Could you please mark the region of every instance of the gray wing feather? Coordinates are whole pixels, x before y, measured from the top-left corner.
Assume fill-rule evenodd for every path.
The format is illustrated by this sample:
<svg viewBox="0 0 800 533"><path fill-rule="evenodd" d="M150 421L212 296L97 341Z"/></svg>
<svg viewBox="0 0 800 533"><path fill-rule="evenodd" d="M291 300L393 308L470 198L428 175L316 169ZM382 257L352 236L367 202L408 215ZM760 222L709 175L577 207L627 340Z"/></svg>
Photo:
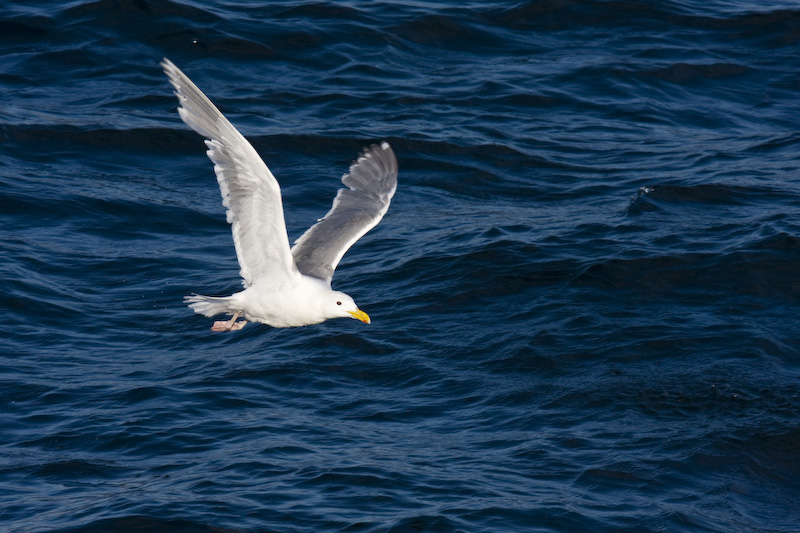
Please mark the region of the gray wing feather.
<svg viewBox="0 0 800 533"><path fill-rule="evenodd" d="M396 189L398 169L395 155L388 143L384 142L379 146L373 145L365 149L341 180L348 187L339 190L330 210L322 219L306 231L295 243L292 249L292 254L298 269L306 275L330 281L335 269L345 252L361 237L378 224L388 209Z"/></svg>

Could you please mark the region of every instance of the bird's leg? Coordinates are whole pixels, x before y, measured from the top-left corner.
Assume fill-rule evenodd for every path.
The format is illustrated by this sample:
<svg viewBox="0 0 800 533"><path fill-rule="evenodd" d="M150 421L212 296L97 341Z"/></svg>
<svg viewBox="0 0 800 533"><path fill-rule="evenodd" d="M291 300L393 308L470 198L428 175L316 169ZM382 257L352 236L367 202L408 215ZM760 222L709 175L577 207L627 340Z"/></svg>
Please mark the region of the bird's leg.
<svg viewBox="0 0 800 533"><path fill-rule="evenodd" d="M247 322L246 320L238 322L237 321L242 311L237 311L229 321L215 321L212 326L212 331L219 332L227 331L238 330L242 329Z"/></svg>

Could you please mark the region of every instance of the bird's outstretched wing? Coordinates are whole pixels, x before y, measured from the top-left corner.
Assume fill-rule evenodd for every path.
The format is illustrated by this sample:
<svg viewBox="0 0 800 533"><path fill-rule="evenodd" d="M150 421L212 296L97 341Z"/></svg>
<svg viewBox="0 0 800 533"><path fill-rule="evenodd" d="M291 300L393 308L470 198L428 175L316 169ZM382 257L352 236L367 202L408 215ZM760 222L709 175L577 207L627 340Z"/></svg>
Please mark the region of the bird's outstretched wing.
<svg viewBox="0 0 800 533"><path fill-rule="evenodd" d="M330 281L339 262L347 250L361 237L377 224L387 211L397 186L397 160L388 143L384 142L380 146L374 145L366 149L350 167L349 172L343 176L342 181L347 187L339 190L328 213L318 222L306 231L295 243L291 251L300 272L306 275Z"/></svg>
<svg viewBox="0 0 800 533"><path fill-rule="evenodd" d="M279 184L253 147L187 76L165 57L161 64L175 90L180 104L178 111L183 121L195 131L207 138L208 156L214 164L214 168L220 188L224 205L227 209L227 221L231 224L233 238L244 286L251 286L260 279L269 278L276 282L299 274L291 253L285 223Z"/></svg>

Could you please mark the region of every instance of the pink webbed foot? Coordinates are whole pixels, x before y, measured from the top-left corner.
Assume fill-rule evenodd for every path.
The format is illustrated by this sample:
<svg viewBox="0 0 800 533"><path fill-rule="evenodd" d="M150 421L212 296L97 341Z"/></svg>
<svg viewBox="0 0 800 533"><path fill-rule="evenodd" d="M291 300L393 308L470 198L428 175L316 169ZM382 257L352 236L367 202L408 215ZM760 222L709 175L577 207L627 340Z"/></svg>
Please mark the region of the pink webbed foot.
<svg viewBox="0 0 800 533"><path fill-rule="evenodd" d="M236 312L230 320L224 321L215 321L212 326L211 330L215 332L222 332L240 330L246 325L247 321L245 320L237 322L237 320L240 316L240 312Z"/></svg>

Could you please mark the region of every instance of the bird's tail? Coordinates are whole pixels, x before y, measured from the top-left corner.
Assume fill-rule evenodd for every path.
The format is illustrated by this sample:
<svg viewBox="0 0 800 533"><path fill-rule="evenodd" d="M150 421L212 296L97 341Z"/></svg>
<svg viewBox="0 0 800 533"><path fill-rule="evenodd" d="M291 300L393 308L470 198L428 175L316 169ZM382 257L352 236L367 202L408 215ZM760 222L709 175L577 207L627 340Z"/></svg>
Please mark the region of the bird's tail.
<svg viewBox="0 0 800 533"><path fill-rule="evenodd" d="M235 312L231 307L233 303L233 297L215 297L193 294L188 296L184 297L184 303L186 303L197 313L209 317L224 313L231 314Z"/></svg>

